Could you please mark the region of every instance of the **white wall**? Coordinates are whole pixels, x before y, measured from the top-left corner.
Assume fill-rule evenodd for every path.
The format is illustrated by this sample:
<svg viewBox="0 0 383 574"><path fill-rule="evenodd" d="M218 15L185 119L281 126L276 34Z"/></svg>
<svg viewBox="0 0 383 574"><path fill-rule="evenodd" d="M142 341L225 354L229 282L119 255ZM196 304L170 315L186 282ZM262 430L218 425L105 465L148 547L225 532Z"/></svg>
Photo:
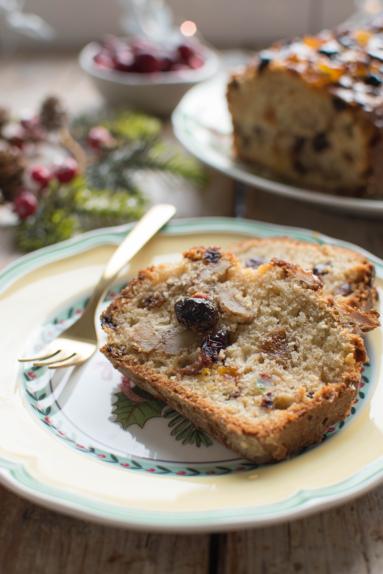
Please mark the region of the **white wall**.
<svg viewBox="0 0 383 574"><path fill-rule="evenodd" d="M323 27L336 25L353 12L354 0L168 0L174 11L181 19L190 19L195 20L202 34L212 43L220 47L251 47L264 44L276 38L317 31ZM26 0L26 11L37 13L49 22L57 32L56 45L62 47L79 47L89 40L101 37L105 32L118 32L118 6L116 0ZM36 43L20 40L25 44L36 47Z"/></svg>

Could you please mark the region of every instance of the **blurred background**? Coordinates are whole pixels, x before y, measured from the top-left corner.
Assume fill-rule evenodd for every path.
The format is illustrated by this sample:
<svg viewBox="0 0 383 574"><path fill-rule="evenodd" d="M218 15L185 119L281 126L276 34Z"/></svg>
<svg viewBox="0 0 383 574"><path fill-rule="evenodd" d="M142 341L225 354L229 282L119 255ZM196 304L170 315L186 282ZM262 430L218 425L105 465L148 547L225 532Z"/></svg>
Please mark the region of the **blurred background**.
<svg viewBox="0 0 383 574"><path fill-rule="evenodd" d="M199 30L204 38L219 48L253 48L281 37L286 37L296 34L317 32L324 27L331 27L347 18L355 8L355 0L269 0L265 2L249 0L169 0L169 4L178 20L189 19L197 22ZM25 12L37 14L53 27L56 33L52 43L52 48L77 49L89 41L101 37L106 33L118 33L120 8L118 0L24 0L1 0L0 4L16 4L23 5ZM21 49L29 48L38 49L40 45L22 35L16 38L2 25L0 37L3 46Z"/></svg>
<svg viewBox="0 0 383 574"><path fill-rule="evenodd" d="M0 0L0 161L0 227L10 225L8 254L15 244L19 250L28 251L62 240L82 231L137 219L150 204L170 200L178 206L178 216L222 215L244 215L243 190L223 168L230 160L232 151L231 124L226 105L225 90L228 72L247 63L253 51L276 40L317 33L324 28L333 28L357 14L357 26L361 24L360 18L383 10L381 0L207 0ZM222 153L225 160L219 166L207 158L193 142L206 141L210 151ZM207 80L217 81L208 95L187 99L193 89ZM173 118L174 131L169 117L181 101L184 107ZM257 217L261 216L258 204Z"/></svg>

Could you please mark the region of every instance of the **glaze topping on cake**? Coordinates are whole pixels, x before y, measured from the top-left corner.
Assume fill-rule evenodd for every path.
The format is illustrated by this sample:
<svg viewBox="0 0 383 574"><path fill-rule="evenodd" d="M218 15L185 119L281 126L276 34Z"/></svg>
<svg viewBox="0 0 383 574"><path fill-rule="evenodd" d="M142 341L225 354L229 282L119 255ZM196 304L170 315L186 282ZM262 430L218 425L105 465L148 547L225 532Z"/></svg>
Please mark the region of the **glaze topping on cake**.
<svg viewBox="0 0 383 574"><path fill-rule="evenodd" d="M363 108L367 111L376 110L377 106L383 104L383 21L381 25L375 24L362 29L331 31L325 30L317 36L308 36L285 43L276 43L270 48L259 53L254 64L255 69L260 72L267 68L278 70L286 69L297 73L314 86L329 86L337 99L334 99L334 106L342 109L342 102L346 102Z"/></svg>

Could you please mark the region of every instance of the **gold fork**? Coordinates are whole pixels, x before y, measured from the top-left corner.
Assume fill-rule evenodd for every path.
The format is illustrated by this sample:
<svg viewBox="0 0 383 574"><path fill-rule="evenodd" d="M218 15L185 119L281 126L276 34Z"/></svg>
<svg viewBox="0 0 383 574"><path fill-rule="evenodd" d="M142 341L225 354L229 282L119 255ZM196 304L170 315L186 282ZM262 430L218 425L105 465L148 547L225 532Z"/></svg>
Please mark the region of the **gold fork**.
<svg viewBox="0 0 383 574"><path fill-rule="evenodd" d="M95 321L95 314L100 300L106 289L126 265L140 250L173 216L176 210L174 206L166 204L160 204L151 208L134 227L116 250L108 262L94 290L92 295L79 320L72 325L41 351L39 355L19 359L20 362L33 362L34 367L47 366L53 369L79 365L88 360L97 350L98 342Z"/></svg>

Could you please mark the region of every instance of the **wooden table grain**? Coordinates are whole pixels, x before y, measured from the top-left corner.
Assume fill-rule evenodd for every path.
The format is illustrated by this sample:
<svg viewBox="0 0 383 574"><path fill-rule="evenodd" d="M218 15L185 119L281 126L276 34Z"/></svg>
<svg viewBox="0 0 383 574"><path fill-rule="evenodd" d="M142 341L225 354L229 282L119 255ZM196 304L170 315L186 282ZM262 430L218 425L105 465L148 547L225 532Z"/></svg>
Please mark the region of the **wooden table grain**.
<svg viewBox="0 0 383 574"><path fill-rule="evenodd" d="M123 574L219 574L297 574L382 574L383 567L383 486L353 502L302 520L266 528L209 535L164 535L136 532L102 526L58 514L31 503L0 487L0 574ZM47 93L62 94L70 110L74 113L100 105L101 101L88 79L81 73L72 54L36 55L3 58L0 64L0 104L12 105L14 110L36 106ZM243 217L310 228L359 244L383 258L383 226L381 222L343 215L248 189L242 207ZM209 189L199 194L188 188L172 192L172 200L177 203L182 215L233 215L232 182L217 174L212 174ZM0 266L19 255L13 244L13 230L0 229Z"/></svg>

